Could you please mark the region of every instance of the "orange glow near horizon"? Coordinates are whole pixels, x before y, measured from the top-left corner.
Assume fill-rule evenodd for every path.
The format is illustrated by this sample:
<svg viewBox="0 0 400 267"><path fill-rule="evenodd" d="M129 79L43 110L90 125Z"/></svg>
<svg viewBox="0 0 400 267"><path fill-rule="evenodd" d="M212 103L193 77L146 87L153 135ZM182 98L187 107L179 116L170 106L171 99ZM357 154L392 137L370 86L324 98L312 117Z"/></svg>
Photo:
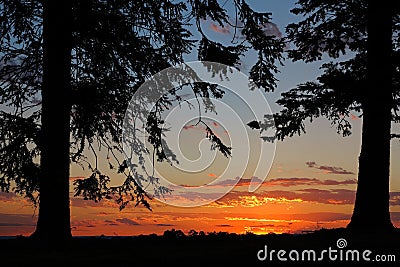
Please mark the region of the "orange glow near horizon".
<svg viewBox="0 0 400 267"><path fill-rule="evenodd" d="M72 197L71 202L71 224L73 236L128 236L154 233L160 235L166 230L177 229L187 233L191 230L210 232L230 232L240 234L250 232L255 234L282 233L302 233L323 228L332 228L345 227L351 218L352 204L343 204L343 200L327 201L321 198L321 202L306 200L300 198L274 197L262 197L242 195L237 190L226 196L220 200L205 206L192 208L182 208L169 206L157 201L152 201L153 212L141 207L134 208L133 205L120 212L115 202L107 201L96 203ZM0 197L1 207L0 236L30 235L34 230L37 216L33 216L35 210L27 201L15 196L7 195L3 193ZM399 213L399 206L395 205L392 209L392 220L396 226L400 226Z"/></svg>

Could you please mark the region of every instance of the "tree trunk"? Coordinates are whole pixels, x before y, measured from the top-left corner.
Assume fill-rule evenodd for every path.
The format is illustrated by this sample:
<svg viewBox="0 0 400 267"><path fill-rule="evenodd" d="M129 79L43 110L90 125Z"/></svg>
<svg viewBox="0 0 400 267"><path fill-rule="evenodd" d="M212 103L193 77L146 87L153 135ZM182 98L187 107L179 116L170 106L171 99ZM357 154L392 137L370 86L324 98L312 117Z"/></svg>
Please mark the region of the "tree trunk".
<svg viewBox="0 0 400 267"><path fill-rule="evenodd" d="M392 13L389 2L384 4L373 0L368 1L368 11L367 15L368 21L367 60L367 79L368 83L363 101L363 114L362 143L359 163L358 184L355 205L352 217L348 227L351 230L366 232L376 232L387 231L393 228L390 217L389 204L390 139L391 123L392 91L392 69L391 62L392 40Z"/></svg>
<svg viewBox="0 0 400 267"><path fill-rule="evenodd" d="M69 164L70 128L70 116L71 104L70 100L71 42L71 0L46 0L43 4L44 8L43 21L43 71L41 139L41 155L40 162L41 166L40 189L39 216L36 229L32 236L50 245L59 244L71 238L69 196Z"/></svg>

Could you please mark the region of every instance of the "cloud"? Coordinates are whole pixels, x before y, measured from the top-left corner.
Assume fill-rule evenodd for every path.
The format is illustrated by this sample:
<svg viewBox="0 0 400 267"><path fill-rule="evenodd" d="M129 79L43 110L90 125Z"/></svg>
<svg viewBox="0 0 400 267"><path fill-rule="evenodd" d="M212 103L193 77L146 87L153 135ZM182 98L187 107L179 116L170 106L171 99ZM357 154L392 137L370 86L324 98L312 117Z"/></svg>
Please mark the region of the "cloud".
<svg viewBox="0 0 400 267"><path fill-rule="evenodd" d="M392 221L396 221L400 222L400 212L392 212L394 211L390 212L391 217ZM400 193L399 191L398 193Z"/></svg>
<svg viewBox="0 0 400 267"><path fill-rule="evenodd" d="M183 126L183 130L194 130L206 133L206 129L203 127L199 125L195 125L189 124L191 125L187 125Z"/></svg>
<svg viewBox="0 0 400 267"><path fill-rule="evenodd" d="M350 119L354 121L360 120L361 119L357 116L353 114L350 114Z"/></svg>
<svg viewBox="0 0 400 267"><path fill-rule="evenodd" d="M214 173L209 173L208 176L211 177L216 177L218 176Z"/></svg>
<svg viewBox="0 0 400 267"><path fill-rule="evenodd" d="M400 205L400 192L391 192L390 195L390 205Z"/></svg>
<svg viewBox="0 0 400 267"><path fill-rule="evenodd" d="M15 193L11 192L4 192L0 191L0 201L5 202L12 202L16 200L14 199L18 196Z"/></svg>
<svg viewBox="0 0 400 267"><path fill-rule="evenodd" d="M72 181L84 179L88 178L89 177L81 176L72 176L74 177L70 177L69 180Z"/></svg>
<svg viewBox="0 0 400 267"><path fill-rule="evenodd" d="M123 219L116 219L116 221L124 224L131 225L140 225L139 223L130 219L126 218L121 218Z"/></svg>
<svg viewBox="0 0 400 267"><path fill-rule="evenodd" d="M322 180L314 178L299 178L296 177L292 178L281 178L271 179L264 182L266 185L273 186L282 186L286 187L304 185L325 185L329 186L336 185L344 185L357 184L357 180L355 179L350 179L342 181L332 180Z"/></svg>
<svg viewBox="0 0 400 267"><path fill-rule="evenodd" d="M224 218L230 221L245 221L256 222L252 225L249 226L251 227L261 226L270 227L274 226L277 227L276 223L281 225L285 223L289 224L289 225L295 222L313 221L318 222L331 222L335 221L348 220L351 218L351 214L346 213L330 212L313 212L311 213L294 213L296 214L291 213L273 214L266 216L268 217L262 216L242 217L226 217ZM255 223L259 223L259 225L255 224Z"/></svg>
<svg viewBox="0 0 400 267"><path fill-rule="evenodd" d="M94 213L97 214L95 215L99 217L108 216L112 214L107 212L101 211L99 212Z"/></svg>
<svg viewBox="0 0 400 267"><path fill-rule="evenodd" d="M218 227L234 227L232 225L228 224L219 224L214 226Z"/></svg>
<svg viewBox="0 0 400 267"><path fill-rule="evenodd" d="M118 226L119 224L112 220L104 220L105 223L110 226Z"/></svg>
<svg viewBox="0 0 400 267"><path fill-rule="evenodd" d="M299 220L306 220L322 222L333 221L345 220L349 220L351 216L351 214L344 213L326 212L314 212L312 213L297 214L293 214L287 215L294 219Z"/></svg>
<svg viewBox="0 0 400 267"><path fill-rule="evenodd" d="M270 36L274 36L280 38L282 37L282 34L278 27L275 23L270 22L263 24L261 27L265 35Z"/></svg>
<svg viewBox="0 0 400 267"><path fill-rule="evenodd" d="M237 177L232 179L227 179L219 182L214 185L216 186L220 186L224 187L225 186L232 186L236 184L236 186L249 186L252 180L256 183L260 183L263 181L257 177L247 178L243 178Z"/></svg>
<svg viewBox="0 0 400 267"><path fill-rule="evenodd" d="M0 207L3 203L3 205L11 205L19 209L23 209L27 208L28 209L33 206L32 202L27 198L22 195L17 194L14 192L1 192L0 190Z"/></svg>
<svg viewBox="0 0 400 267"><path fill-rule="evenodd" d="M306 162L306 165L310 168L315 168L317 166L316 163L317 162Z"/></svg>
<svg viewBox="0 0 400 267"><path fill-rule="evenodd" d="M19 65L21 65L21 64L20 60L14 58L14 59L9 60L5 61L4 57L0 59L0 74L4 75L2 76L0 76L0 81L6 80L11 78L13 74L17 71Z"/></svg>
<svg viewBox="0 0 400 267"><path fill-rule="evenodd" d="M263 182L259 177L245 178L241 178L237 177L234 179L228 179L220 182L215 185L220 186L232 186L236 183L236 186L249 186L252 181L255 183L261 183L262 181L264 186L278 186L289 187L293 186L314 185L323 185L327 186L342 185L346 185L357 184L357 179L349 179L341 181L335 180L324 180L313 178L300 178L296 177L290 178L281 178L269 179Z"/></svg>
<svg viewBox="0 0 400 267"><path fill-rule="evenodd" d="M180 192L174 191L174 193L163 196L166 201L166 202L170 201L184 206L191 205L194 203L205 202L210 202L214 200L219 198L222 194L219 192L209 192L205 193L196 191L194 192L187 190Z"/></svg>
<svg viewBox="0 0 400 267"><path fill-rule="evenodd" d="M299 198L295 198L289 199L285 197L281 196L274 197L266 196L249 195L245 194L246 195L241 195L234 199L231 199L227 201L221 200L218 201L218 204L222 204L227 207L231 206L236 207L259 207L268 204L285 204L297 202L303 202L303 200Z"/></svg>
<svg viewBox="0 0 400 267"><path fill-rule="evenodd" d="M35 69L36 70L26 70L21 72L21 67L25 61L25 57L15 57L8 60L5 60L3 56L0 60L0 76L0 81L9 80L10 78L15 80L15 76L13 79L13 76L17 73L18 73L17 78L21 79L27 79L34 82L41 82L42 76L41 78L40 72Z"/></svg>
<svg viewBox="0 0 400 267"><path fill-rule="evenodd" d="M355 174L354 172L348 171L340 167L330 166L323 165L319 165L315 162L306 162L306 164L309 168L313 168L321 170L325 173L328 174Z"/></svg>
<svg viewBox="0 0 400 267"><path fill-rule="evenodd" d="M184 131L185 130L193 129L197 126L193 125L186 125L184 126L183 127Z"/></svg>
<svg viewBox="0 0 400 267"><path fill-rule="evenodd" d="M162 223L158 223L157 225L156 223L156 226L163 227L173 227L177 225L172 224Z"/></svg>
<svg viewBox="0 0 400 267"><path fill-rule="evenodd" d="M326 190L311 188L299 190L299 194L304 201L315 202L326 204L344 205L345 204L353 204L355 199L355 190L339 189Z"/></svg>
<svg viewBox="0 0 400 267"><path fill-rule="evenodd" d="M0 213L0 236L13 236L21 234L26 235L30 235L34 231L37 220L37 216L33 214L33 210L30 209L31 213L17 214L4 213ZM10 209L16 212L19 212L23 210L16 208L18 209ZM4 203L0 203L0 205L4 205Z"/></svg>
<svg viewBox="0 0 400 267"><path fill-rule="evenodd" d="M284 204L306 202L311 202L325 204L342 205L354 203L355 195L355 191L351 190L341 189L324 190L320 189L309 188L295 191L278 190L268 191L263 191L258 193L254 193L234 191L231 192L216 202L219 205L232 206L255 207L270 204Z"/></svg>
<svg viewBox="0 0 400 267"><path fill-rule="evenodd" d="M276 225L272 224L262 224L258 225L249 225L248 227L254 228L267 227L276 227ZM284 226L278 225L281 227L286 227L288 226Z"/></svg>
<svg viewBox="0 0 400 267"><path fill-rule="evenodd" d="M4 226L5 227L12 227L27 226L33 226L33 224L26 224L18 223L14 223L0 222L0 227Z"/></svg>
<svg viewBox="0 0 400 267"><path fill-rule="evenodd" d="M282 38L283 35L279 28L277 24L270 22L267 23L259 25L261 29L266 36L274 36L278 38ZM245 37L241 34L239 32L237 38L240 39L244 39ZM236 26L243 27L243 23L239 21ZM231 22L234 24L237 22Z"/></svg>
<svg viewBox="0 0 400 267"><path fill-rule="evenodd" d="M94 208L118 208L118 204L114 201L113 200L103 199L102 201L98 202L96 202L92 200L85 200L81 197L72 197L71 196L70 201L72 207L87 208L91 207Z"/></svg>
<svg viewBox="0 0 400 267"><path fill-rule="evenodd" d="M220 26L215 24L216 23L211 22L210 25L210 29L215 32L222 34L230 34L230 27L231 26L227 25L223 27Z"/></svg>
<svg viewBox="0 0 400 267"><path fill-rule="evenodd" d="M0 213L0 227L34 227L37 219L37 216L32 216L32 214L16 214ZM0 228L0 235L2 235L3 231L4 230Z"/></svg>
<svg viewBox="0 0 400 267"><path fill-rule="evenodd" d="M77 227L82 227L93 228L97 226L95 225L99 225L99 221L95 220L79 220L75 221L72 221L71 224L72 226L75 230L79 228Z"/></svg>

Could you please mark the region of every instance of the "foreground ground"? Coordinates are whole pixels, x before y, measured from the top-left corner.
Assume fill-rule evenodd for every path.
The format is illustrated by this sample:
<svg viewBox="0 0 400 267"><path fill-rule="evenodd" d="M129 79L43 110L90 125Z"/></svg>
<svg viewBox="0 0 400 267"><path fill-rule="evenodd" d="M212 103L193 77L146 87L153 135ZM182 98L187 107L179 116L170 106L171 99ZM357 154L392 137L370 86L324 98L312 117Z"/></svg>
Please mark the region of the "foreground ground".
<svg viewBox="0 0 400 267"><path fill-rule="evenodd" d="M163 236L150 235L146 236L122 237L102 237L74 238L67 248L61 249L54 248L50 250L44 249L34 241L23 237L0 241L0 266L111 266L116 267L141 265L146 266L250 266L376 266L400 266L400 231L389 235L366 234L362 235L351 235L343 229L323 230L313 233L301 235L291 235L287 234L277 235L258 235L248 234L242 235L223 233L209 233L205 235L193 233L189 236L179 231L166 231ZM261 261L257 258L258 251L265 250L266 245L268 255L274 250L272 257ZM287 252L280 258L286 258L288 261L280 261L277 257L278 251L283 249ZM289 253L295 260L296 254L293 250L299 252L299 261L294 261L289 258ZM370 250L372 254L366 253L369 262L363 259L364 250ZM352 253L359 253L359 261L352 259ZM312 252L307 252L313 249L316 253L316 262L313 261ZM331 258L337 257L335 261L329 258L329 247L331 251ZM262 259L266 254L262 251L258 254ZM323 250L327 250L323 255L323 260L319 261ZM304 249L304 256L305 260L301 260Z"/></svg>

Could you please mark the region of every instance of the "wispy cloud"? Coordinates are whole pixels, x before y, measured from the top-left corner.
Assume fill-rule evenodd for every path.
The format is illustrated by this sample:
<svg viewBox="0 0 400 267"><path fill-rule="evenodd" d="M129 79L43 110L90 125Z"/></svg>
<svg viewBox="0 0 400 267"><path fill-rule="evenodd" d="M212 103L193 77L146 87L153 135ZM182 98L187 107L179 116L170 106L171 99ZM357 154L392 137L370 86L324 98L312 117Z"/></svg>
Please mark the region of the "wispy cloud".
<svg viewBox="0 0 400 267"><path fill-rule="evenodd" d="M230 27L231 26L227 25L223 27L220 26L215 24L216 23L211 22L210 25L210 29L215 32L222 34L230 34Z"/></svg>
<svg viewBox="0 0 400 267"><path fill-rule="evenodd" d="M227 179L219 182L214 185L217 186L225 186L229 187L235 185L236 183L236 186L249 186L252 180L256 183L259 183L263 181L257 177L249 178L243 178L238 177L231 179Z"/></svg>
<svg viewBox="0 0 400 267"><path fill-rule="evenodd" d="M306 164L309 168L313 168L318 169L328 174L355 174L354 172L350 171L348 171L340 167L323 165L319 165L315 162L306 162Z"/></svg>
<svg viewBox="0 0 400 267"><path fill-rule="evenodd" d="M37 216L33 216L29 214L16 214L0 213L0 226L16 226L14 227L21 226L34 226L37 218Z"/></svg>
<svg viewBox="0 0 400 267"><path fill-rule="evenodd" d="M249 186L251 182L259 183L263 182L263 186L277 186L290 187L294 186L315 185L335 186L338 185L346 185L357 184L357 179L349 179L340 181L338 180L333 180L329 179L325 180L313 178L300 178L296 177L290 178L280 178L270 179L263 181L257 177L247 178L241 178L237 177L234 179L228 179L220 182L215 185L218 186L232 186L236 184L236 186Z"/></svg>
<svg viewBox="0 0 400 267"><path fill-rule="evenodd" d="M172 227L177 226L173 224L163 223L159 223L154 226L163 227Z"/></svg>
<svg viewBox="0 0 400 267"><path fill-rule="evenodd" d="M121 223L134 226L139 225L140 225L139 223L128 218L122 218L120 219L116 219L116 221Z"/></svg>
<svg viewBox="0 0 400 267"><path fill-rule="evenodd" d="M360 120L360 117L357 116L353 114L350 114L350 116L351 120L355 121Z"/></svg>
<svg viewBox="0 0 400 267"><path fill-rule="evenodd" d="M275 36L279 38L283 37L282 36L282 34L277 25L277 24L271 22L267 22L269 23L266 23L261 26L263 31L264 31L264 34L268 36Z"/></svg>
<svg viewBox="0 0 400 267"><path fill-rule="evenodd" d="M277 226L273 223L290 223L302 221L314 221L325 222L343 220L349 220L352 214L333 212L313 212L311 213L303 213L270 215L266 218L264 216L260 217L256 216L252 217L226 217L224 218L230 221L250 221L263 223L256 226L264 226L266 227ZM254 224L250 226L255 226Z"/></svg>
<svg viewBox="0 0 400 267"><path fill-rule="evenodd" d="M182 127L184 128L182 129L186 130L193 129L197 127L193 125L186 125Z"/></svg>
<svg viewBox="0 0 400 267"><path fill-rule="evenodd" d="M393 205L400 205L400 192L391 192L390 195L390 204Z"/></svg>
<svg viewBox="0 0 400 267"><path fill-rule="evenodd" d="M308 188L309 189L304 189L293 191L280 190L264 191L257 193L242 192L236 191L231 192L219 200L217 204L231 206L255 207L270 204L277 204L309 202L338 205L353 204L355 197L355 191L344 189L335 189L327 190Z"/></svg>
<svg viewBox="0 0 400 267"><path fill-rule="evenodd" d="M72 197L70 198L71 206L76 207L89 208L87 207L100 208L118 208L118 204L114 201L113 200L103 199L103 200L99 202L95 202L91 200L84 200L83 198L79 197Z"/></svg>
<svg viewBox="0 0 400 267"><path fill-rule="evenodd" d="M228 224L218 224L214 226L218 227L234 227L232 225Z"/></svg>
<svg viewBox="0 0 400 267"><path fill-rule="evenodd" d="M89 177L81 176L74 176L69 178L71 182L72 181L79 180L88 178Z"/></svg>
<svg viewBox="0 0 400 267"><path fill-rule="evenodd" d="M266 186L267 185L274 186L282 186L287 187L305 185L324 185L329 186L340 185L344 185L357 184L357 180L355 179L348 179L343 181L333 180L324 180L313 178L299 178L295 177L293 178L280 178L272 179L265 181Z"/></svg>
<svg viewBox="0 0 400 267"><path fill-rule="evenodd" d="M11 192L8 192L10 193L0 191L0 201L4 202L8 202L12 201L17 197L15 193Z"/></svg>
<svg viewBox="0 0 400 267"><path fill-rule="evenodd" d="M82 227L89 228L93 228L99 225L99 221L97 220L74 220L76 221L72 221L71 225L75 230ZM102 220L101 223L103 224Z"/></svg>
<svg viewBox="0 0 400 267"><path fill-rule="evenodd" d="M267 22L269 23L261 24L259 26L260 28L266 36L273 36L278 38L282 38L283 35L279 28L280 27L276 24L271 22ZM245 38L239 31L237 38L239 39L243 39ZM237 26L242 27L243 27L243 23L239 22L238 22ZM233 22L231 23L235 23L237 22Z"/></svg>
<svg viewBox="0 0 400 267"><path fill-rule="evenodd" d="M208 205L210 207L222 208L245 207L259 207L264 205L287 204L292 204L305 202L335 205L343 205L354 204L355 196L355 190L339 189L333 189L327 190L311 188L305 188L305 189L286 191L288 190L272 190L253 193L240 191L232 191L223 197ZM201 193L197 192L196 194L185 192L177 194L174 198L183 203L194 201L202 201L216 198L215 193Z"/></svg>
<svg viewBox="0 0 400 267"><path fill-rule="evenodd" d="M112 220L104 220L105 223L109 226L116 226L121 225Z"/></svg>

